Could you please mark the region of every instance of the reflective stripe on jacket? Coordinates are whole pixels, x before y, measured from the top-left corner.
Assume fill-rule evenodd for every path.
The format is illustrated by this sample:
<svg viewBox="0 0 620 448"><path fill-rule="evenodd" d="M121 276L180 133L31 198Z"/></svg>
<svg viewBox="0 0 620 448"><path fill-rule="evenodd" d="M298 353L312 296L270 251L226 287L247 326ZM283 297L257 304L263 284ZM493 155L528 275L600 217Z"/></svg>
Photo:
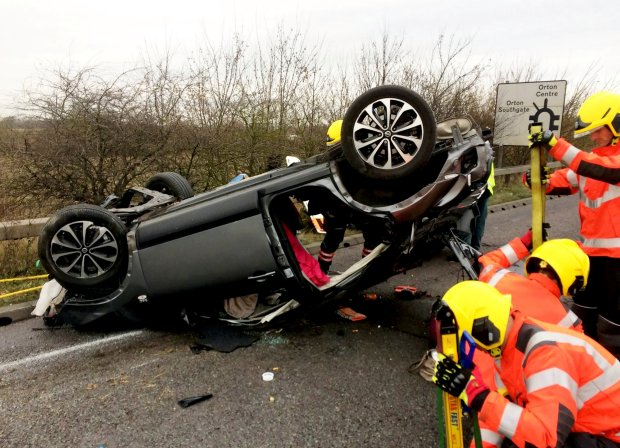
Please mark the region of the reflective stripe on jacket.
<svg viewBox="0 0 620 448"><path fill-rule="evenodd" d="M506 269L528 255L529 251L522 242L520 238L515 238L505 245L480 257L478 262L483 266L478 280L491 284L504 294L510 294L512 298L512 306L524 314L543 321L566 327L571 327L579 331L583 331L581 321L571 310L560 301L561 292L557 284L543 274L532 274L526 277Z"/></svg>
<svg viewBox="0 0 620 448"><path fill-rule="evenodd" d="M603 436L620 443L620 362L596 342L581 333L526 317L515 311L513 325L508 334L500 365L500 374L508 393L509 399L494 391L489 393L479 413L479 418L487 430L483 435L486 440L485 446L492 446L503 437L509 438L518 447L534 446L539 447L549 447L562 446L570 432L584 432Z"/></svg>
<svg viewBox="0 0 620 448"><path fill-rule="evenodd" d="M554 158L563 162L568 167L552 173L547 188L547 194L573 194L579 191L580 195L579 212L581 227L580 231L583 242L583 249L589 256L604 256L616 258L620 258L620 221L616 218L620 213L620 142L613 145L596 148L590 153L585 152L573 146L561 137L555 146L551 149L550 153Z"/></svg>

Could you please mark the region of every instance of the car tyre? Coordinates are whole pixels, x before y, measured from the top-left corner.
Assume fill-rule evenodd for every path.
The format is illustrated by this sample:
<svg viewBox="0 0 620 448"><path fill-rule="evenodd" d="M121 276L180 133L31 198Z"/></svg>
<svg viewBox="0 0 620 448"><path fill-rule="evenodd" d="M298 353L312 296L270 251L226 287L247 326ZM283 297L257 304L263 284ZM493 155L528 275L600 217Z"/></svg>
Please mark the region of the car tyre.
<svg viewBox="0 0 620 448"><path fill-rule="evenodd" d="M162 172L153 176L146 182L145 187L152 190L171 195L182 200L194 196L194 192L190 184L185 177L175 172Z"/></svg>
<svg viewBox="0 0 620 448"><path fill-rule="evenodd" d="M341 135L342 147L344 156L353 169L368 178L382 180L393 180L410 175L425 165L430 157L435 145L436 133L436 124L433 112L425 100L413 90L400 86L386 85L371 89L362 94L351 104L344 115Z"/></svg>
<svg viewBox="0 0 620 448"><path fill-rule="evenodd" d="M78 204L66 207L55 213L44 226L40 235L38 245L38 253L43 267L64 287L76 291L95 291L100 292L116 288L127 273L128 249L125 224L118 217L103 207L87 204Z"/></svg>

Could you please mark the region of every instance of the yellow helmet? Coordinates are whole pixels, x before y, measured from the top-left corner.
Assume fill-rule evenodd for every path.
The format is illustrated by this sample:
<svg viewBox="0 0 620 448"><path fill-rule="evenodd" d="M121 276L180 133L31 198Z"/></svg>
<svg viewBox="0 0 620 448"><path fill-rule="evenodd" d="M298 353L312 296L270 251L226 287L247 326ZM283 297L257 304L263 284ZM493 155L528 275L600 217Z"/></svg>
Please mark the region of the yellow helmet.
<svg viewBox="0 0 620 448"><path fill-rule="evenodd" d="M341 131L343 120L339 120L332 122L327 131L327 135L326 142L327 146L330 147L340 143L341 139Z"/></svg>
<svg viewBox="0 0 620 448"><path fill-rule="evenodd" d="M539 271L549 267L553 270L560 284L560 288L563 295L569 295L573 296L578 291L586 286L589 273L590 264L589 258L581 248L574 240L566 239L554 239L545 242L535 249L525 262L525 270L526 274Z"/></svg>
<svg viewBox="0 0 620 448"><path fill-rule="evenodd" d="M511 296L500 293L495 287L480 281L469 280L458 283L450 288L444 295L441 302L453 312L458 328L458 335L460 340L465 330L469 333L480 347L489 351L492 356L498 357L501 353L501 346L504 341L511 308Z"/></svg>
<svg viewBox="0 0 620 448"><path fill-rule="evenodd" d="M587 135L603 126L607 126L616 138L620 135L620 95L611 92L604 91L593 94L586 99L579 110L575 126L575 138Z"/></svg>

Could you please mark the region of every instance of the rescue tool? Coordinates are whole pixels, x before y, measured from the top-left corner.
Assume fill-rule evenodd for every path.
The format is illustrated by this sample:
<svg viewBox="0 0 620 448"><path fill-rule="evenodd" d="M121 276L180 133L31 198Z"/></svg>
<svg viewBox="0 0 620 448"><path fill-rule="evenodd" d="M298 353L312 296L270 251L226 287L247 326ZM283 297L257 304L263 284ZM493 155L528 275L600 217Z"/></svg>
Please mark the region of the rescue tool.
<svg viewBox="0 0 620 448"><path fill-rule="evenodd" d="M474 369L474 364L473 359L476 346L475 341L468 331L464 331L459 342L459 352L460 362L462 366L468 369ZM482 448L482 443L480 429L476 411L465 406L465 411L471 414L473 426L473 433L475 445L476 448Z"/></svg>
<svg viewBox="0 0 620 448"><path fill-rule="evenodd" d="M462 420L462 413L460 399L440 390L437 387L439 416L440 426L439 430L440 438L440 446L444 448L459 448L464 447ZM459 352L457 325L454 315L448 307L442 306L437 311L436 318L438 325L437 351L458 362Z"/></svg>

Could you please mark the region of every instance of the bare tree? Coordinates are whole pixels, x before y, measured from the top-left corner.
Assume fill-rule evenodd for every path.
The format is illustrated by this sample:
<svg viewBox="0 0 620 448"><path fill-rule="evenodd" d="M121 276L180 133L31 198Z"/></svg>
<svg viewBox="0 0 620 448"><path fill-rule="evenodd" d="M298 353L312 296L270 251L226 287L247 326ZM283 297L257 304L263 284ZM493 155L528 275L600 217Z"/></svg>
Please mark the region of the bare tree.
<svg viewBox="0 0 620 448"><path fill-rule="evenodd" d="M294 30L285 30L279 25L274 41L266 47L259 44L252 68L244 82L245 90L244 103L238 111L238 115L245 128L245 141L248 152L248 167L249 175L264 171L267 167L267 161L279 158L283 161L291 141L290 136L295 135L299 127L291 128L291 123L300 113L299 104L304 101L303 94L314 90L314 99L317 100L316 86L320 84L318 57L319 49L318 45L308 46L305 35ZM314 82L314 87L308 87Z"/></svg>
<svg viewBox="0 0 620 448"><path fill-rule="evenodd" d="M406 59L407 55L404 46L403 38L394 38L390 35L388 30L384 30L378 42L374 41L370 43L369 47L362 45L359 61L354 67L357 81L357 86L361 92L377 86L393 83L399 78L403 69L402 62Z"/></svg>
<svg viewBox="0 0 620 448"><path fill-rule="evenodd" d="M164 63L154 71L148 68L142 70L143 76L136 80L137 71L124 72L111 81L106 80L96 74L95 69L84 69L74 72L58 70L47 82L43 91L30 93L25 108L40 121L40 128L24 133L23 142L12 146L7 154L22 167L21 172L13 179L15 190L43 197L58 198L75 201L99 201L109 193L120 194L130 182L148 172L156 159L168 150L167 141L173 129L178 125L177 110L178 100L182 92L178 91Z"/></svg>
<svg viewBox="0 0 620 448"><path fill-rule="evenodd" d="M347 106L355 99L355 93L358 89L350 79L349 72L346 67L339 64L330 72L329 81L326 90L324 111L325 119L323 123L325 125L337 119L342 119L346 111Z"/></svg>
<svg viewBox="0 0 620 448"><path fill-rule="evenodd" d="M442 35L438 39L429 62L426 68L419 77L419 91L428 102L434 112L438 120L461 115L467 113L468 106L475 98L479 81L483 68L479 63L470 64L469 49L471 45L471 40L459 41L452 36L448 40Z"/></svg>
<svg viewBox="0 0 620 448"><path fill-rule="evenodd" d="M187 166L187 175L192 178L205 189L220 185L240 171L244 170L245 156L238 142L240 125L237 115L243 101L245 87L243 83L247 68L246 54L247 44L236 34L230 47L226 47L222 41L217 47L205 38L205 46L200 49L197 56L189 61L190 85L187 92L185 106L188 120L186 132L188 141L185 153L185 162Z"/></svg>

